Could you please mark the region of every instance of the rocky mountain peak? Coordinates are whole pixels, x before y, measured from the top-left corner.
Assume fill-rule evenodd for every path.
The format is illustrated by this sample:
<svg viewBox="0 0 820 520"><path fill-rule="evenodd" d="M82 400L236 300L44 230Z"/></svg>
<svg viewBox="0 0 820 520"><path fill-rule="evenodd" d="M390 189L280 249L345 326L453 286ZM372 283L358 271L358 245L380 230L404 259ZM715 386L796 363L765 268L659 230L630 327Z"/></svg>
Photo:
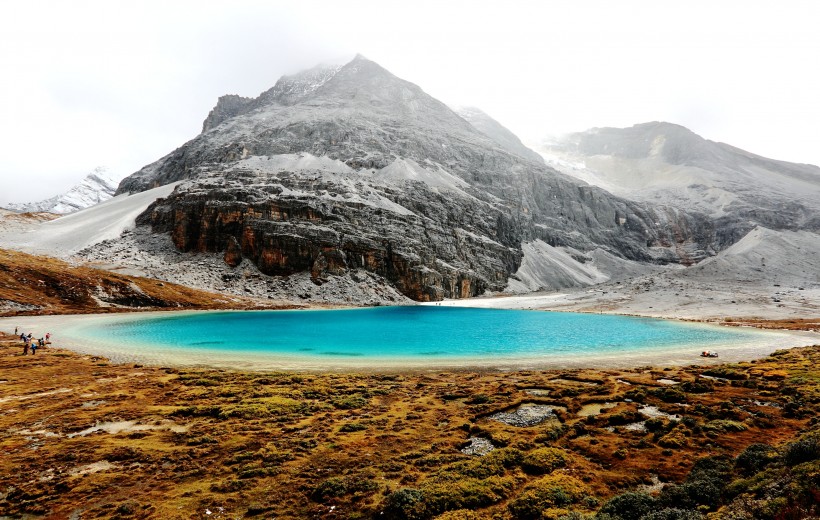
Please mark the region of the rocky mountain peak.
<svg viewBox="0 0 820 520"><path fill-rule="evenodd" d="M597 128L571 135L567 141L574 145L575 151L585 155L606 155L629 159L643 159L653 157L660 157L670 164L685 164L708 152L707 141L685 127L672 123L656 121L634 125L628 128Z"/></svg>
<svg viewBox="0 0 820 520"><path fill-rule="evenodd" d="M202 133L208 132L226 120L258 110L268 110L277 107L297 105L319 97L324 105L363 104L376 108L386 105L390 111L404 110L405 116L419 106L419 100L434 105L433 112L445 106L426 95L418 86L398 78L376 63L358 53L354 59L343 65L329 65L321 64L295 74L282 76L272 87L255 98L248 98L235 95L222 95L203 123Z"/></svg>
<svg viewBox="0 0 820 520"><path fill-rule="evenodd" d="M316 97L333 105L342 103L362 111L370 111L413 119L431 117L444 120L449 124L461 125L460 119L447 106L427 94L418 86L413 83L397 77L377 63L358 54L355 59L340 68L337 74L320 89L316 93Z"/></svg>
<svg viewBox="0 0 820 520"><path fill-rule="evenodd" d="M231 269L250 262L265 276L284 277L307 274L318 287L344 278L351 286L363 283L362 270L383 280L404 295L419 300L466 297L503 289L522 263L522 244L540 240L542 250L566 246L582 252L601 248L626 259L653 262L691 262L710 253L711 229L696 215L656 213L564 176L530 156L517 138L484 113L470 112L473 124L413 83L397 77L373 61L360 56L338 68L317 67L285 78L254 100L225 96L202 134L121 182L119 193L136 192L184 180L166 199L157 202L137 219L139 225L150 225L153 233L168 233L179 251L219 253ZM555 276L542 287L584 282L589 276L560 281Z"/></svg>
<svg viewBox="0 0 820 520"><path fill-rule="evenodd" d="M292 75L282 76L271 89L262 93L257 100L257 105L276 103L283 105L292 105L298 103L306 98L334 77L343 66L337 65L326 65L322 64Z"/></svg>

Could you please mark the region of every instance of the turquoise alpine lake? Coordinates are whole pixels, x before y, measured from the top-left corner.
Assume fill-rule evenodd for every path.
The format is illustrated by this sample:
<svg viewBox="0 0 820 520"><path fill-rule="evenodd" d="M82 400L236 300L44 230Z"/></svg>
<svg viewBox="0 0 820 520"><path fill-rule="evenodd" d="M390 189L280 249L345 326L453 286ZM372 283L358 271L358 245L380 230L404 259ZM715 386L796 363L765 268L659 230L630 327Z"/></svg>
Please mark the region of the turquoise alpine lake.
<svg viewBox="0 0 820 520"><path fill-rule="evenodd" d="M533 311L425 306L399 306L336 310L229 311L117 316L107 316L71 326L65 334L100 345L105 344L130 352L138 360L140 352L171 355L178 359L187 355L197 358L240 356L245 359L260 356L386 361L401 359L418 360L499 360L564 358L639 354L643 350L676 352L686 347L688 355L697 356L695 349L738 344L760 338L758 331L684 323L666 320L607 315Z"/></svg>

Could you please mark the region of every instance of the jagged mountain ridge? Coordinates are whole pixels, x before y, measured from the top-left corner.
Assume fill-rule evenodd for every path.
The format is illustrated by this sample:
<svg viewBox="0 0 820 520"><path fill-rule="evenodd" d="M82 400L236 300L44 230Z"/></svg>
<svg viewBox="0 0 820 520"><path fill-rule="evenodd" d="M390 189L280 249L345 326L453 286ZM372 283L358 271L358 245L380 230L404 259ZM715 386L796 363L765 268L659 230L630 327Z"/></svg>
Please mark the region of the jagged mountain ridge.
<svg viewBox="0 0 820 520"><path fill-rule="evenodd" d="M522 261L522 244L540 240L549 245L585 251L600 249L617 257L646 262L693 262L714 253L715 231L704 216L666 209L650 208L614 196L548 168L536 157L521 155L493 139L414 84L396 77L375 63L360 56L331 73L314 70L281 79L274 88L252 100L222 97L203 125L204 132L165 157L123 180L117 193L141 191L171 182L184 181L171 195L151 206L137 221L159 233L169 233L180 251L222 253L229 266L251 261L266 275L283 276L307 271L318 285L331 276L345 276L362 269L381 276L404 294L418 300L465 297L503 289Z"/></svg>
<svg viewBox="0 0 820 520"><path fill-rule="evenodd" d="M412 159L422 164L458 159L446 151L448 141L456 138L482 148L500 147L442 103L424 93L418 86L395 77L375 63L359 56L294 101L291 85L311 82L298 75L285 76L271 89L243 104L236 114L215 124L218 119L212 118L209 130L156 163L145 168L124 180L118 192L141 190L188 177L184 162L230 162L248 156L267 156L291 153L305 153L339 159L357 169L369 167L383 168L399 157ZM316 75L315 68L304 72L311 78ZM449 135L440 135L445 127ZM394 138L385 142L384 137ZM423 133L432 130L433 135Z"/></svg>
<svg viewBox="0 0 820 520"><path fill-rule="evenodd" d="M60 214L68 214L94 205L112 198L117 188L118 183L105 168L100 167L91 172L80 182L64 193L41 201L24 203L11 203L5 206L9 209L20 212L46 212Z"/></svg>
<svg viewBox="0 0 820 520"><path fill-rule="evenodd" d="M758 225L777 230L820 229L820 170L817 166L792 163L765 158L726 144L707 140L682 126L663 122L651 122L624 128L597 128L569 135L557 141L543 143L538 148L549 164L566 173L630 199L670 205L686 211L694 210L706 213L715 219L719 227L735 226L741 236Z"/></svg>
<svg viewBox="0 0 820 520"><path fill-rule="evenodd" d="M203 123L202 134L214 128L224 121L238 115L244 114L267 104L274 103L286 105L292 105L313 92L333 77L342 66L319 65L295 75L281 77L274 86L256 98L248 98L235 95L226 95L219 98L217 103Z"/></svg>

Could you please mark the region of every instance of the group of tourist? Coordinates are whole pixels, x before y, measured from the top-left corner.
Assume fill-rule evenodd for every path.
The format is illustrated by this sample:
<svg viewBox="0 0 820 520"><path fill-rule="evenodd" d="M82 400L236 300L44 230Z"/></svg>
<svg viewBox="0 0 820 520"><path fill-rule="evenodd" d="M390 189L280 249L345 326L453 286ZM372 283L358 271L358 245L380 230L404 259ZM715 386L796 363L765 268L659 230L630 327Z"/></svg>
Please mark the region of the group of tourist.
<svg viewBox="0 0 820 520"><path fill-rule="evenodd" d="M28 355L30 349L32 355L35 355L38 348L42 348L51 343L50 340L51 334L47 332L44 337L37 339L33 338L33 334L21 332L19 334L20 339L23 343L23 355ZM15 336L18 334L19 328L15 327Z"/></svg>

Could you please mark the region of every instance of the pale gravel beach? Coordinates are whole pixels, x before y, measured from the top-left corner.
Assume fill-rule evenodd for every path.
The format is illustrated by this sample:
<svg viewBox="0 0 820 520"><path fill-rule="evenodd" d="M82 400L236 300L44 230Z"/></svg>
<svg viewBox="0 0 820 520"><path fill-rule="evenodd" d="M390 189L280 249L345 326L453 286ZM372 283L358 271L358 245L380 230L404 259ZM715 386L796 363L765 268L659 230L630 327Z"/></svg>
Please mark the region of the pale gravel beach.
<svg viewBox="0 0 820 520"><path fill-rule="evenodd" d="M740 284L734 287L726 283L701 281L682 278L673 272L637 278L623 282L602 284L597 286L560 292L542 293L514 296L488 296L468 299L426 303L421 305L431 305L488 308L566 311L628 315L693 321L720 322L726 318L774 320L808 318L820 315L820 286L797 287L777 287L760 284Z"/></svg>

